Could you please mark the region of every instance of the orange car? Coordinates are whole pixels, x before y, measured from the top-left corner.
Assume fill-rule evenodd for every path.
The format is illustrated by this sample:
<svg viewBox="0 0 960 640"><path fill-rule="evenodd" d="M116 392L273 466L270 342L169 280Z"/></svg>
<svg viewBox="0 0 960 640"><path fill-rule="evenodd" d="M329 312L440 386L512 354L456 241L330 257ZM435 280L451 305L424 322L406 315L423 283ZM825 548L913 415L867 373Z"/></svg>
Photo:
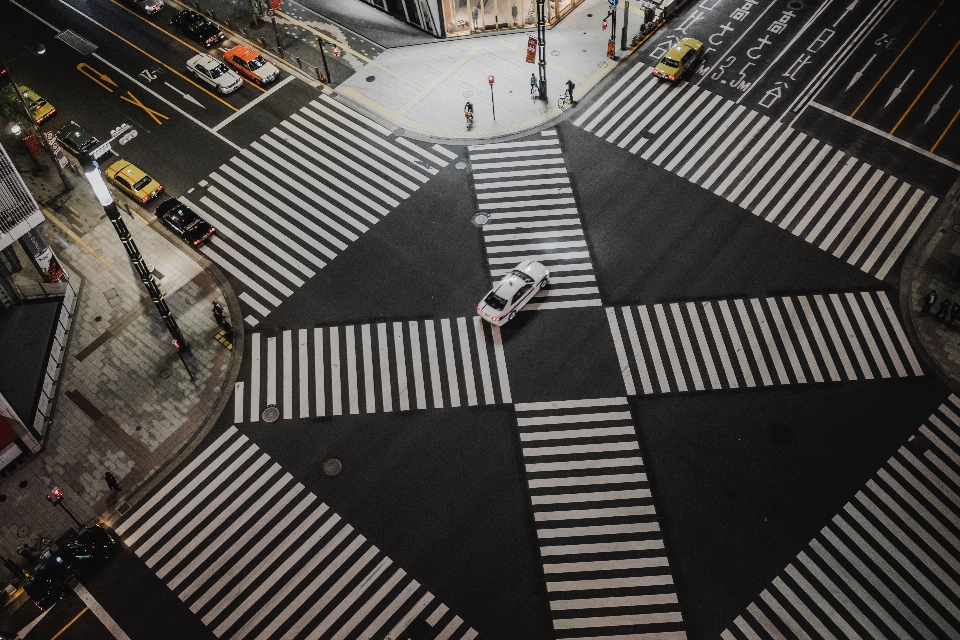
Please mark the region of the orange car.
<svg viewBox="0 0 960 640"><path fill-rule="evenodd" d="M242 45L237 45L223 54L224 61L244 76L262 86L278 78L281 73L277 67L263 58L257 51Z"/></svg>

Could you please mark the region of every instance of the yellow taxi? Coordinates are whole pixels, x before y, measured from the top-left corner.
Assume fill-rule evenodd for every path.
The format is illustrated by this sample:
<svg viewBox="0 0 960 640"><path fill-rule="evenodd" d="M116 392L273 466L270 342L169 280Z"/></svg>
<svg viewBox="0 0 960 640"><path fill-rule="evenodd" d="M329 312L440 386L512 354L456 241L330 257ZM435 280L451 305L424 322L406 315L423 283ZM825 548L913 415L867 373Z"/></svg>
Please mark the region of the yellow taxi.
<svg viewBox="0 0 960 640"><path fill-rule="evenodd" d="M653 75L672 81L676 81L701 58L704 52L704 43L692 38L684 38L676 45L670 48L663 56L653 70Z"/></svg>
<svg viewBox="0 0 960 640"><path fill-rule="evenodd" d="M128 161L120 159L109 166L106 170L106 177L123 191L140 202L144 203L160 194L164 189L159 183L133 164Z"/></svg>
<svg viewBox="0 0 960 640"><path fill-rule="evenodd" d="M223 54L223 60L244 76L262 86L280 77L280 71L276 66L265 60L257 51L242 45L237 45Z"/></svg>
<svg viewBox="0 0 960 640"><path fill-rule="evenodd" d="M34 91L25 85L18 85L18 88L36 124L41 124L56 114L56 110L53 105L46 101Z"/></svg>

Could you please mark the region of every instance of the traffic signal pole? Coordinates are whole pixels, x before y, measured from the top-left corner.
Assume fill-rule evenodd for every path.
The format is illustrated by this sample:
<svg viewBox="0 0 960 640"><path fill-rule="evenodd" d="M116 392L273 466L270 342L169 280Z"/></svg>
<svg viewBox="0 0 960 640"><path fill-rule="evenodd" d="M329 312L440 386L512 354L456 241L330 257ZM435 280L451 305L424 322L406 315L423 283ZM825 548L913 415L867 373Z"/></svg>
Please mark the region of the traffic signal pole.
<svg viewBox="0 0 960 640"><path fill-rule="evenodd" d="M545 0L537 0L537 28L538 50L539 92L539 96L541 100L547 101L546 59L545 54L545 41L546 11Z"/></svg>

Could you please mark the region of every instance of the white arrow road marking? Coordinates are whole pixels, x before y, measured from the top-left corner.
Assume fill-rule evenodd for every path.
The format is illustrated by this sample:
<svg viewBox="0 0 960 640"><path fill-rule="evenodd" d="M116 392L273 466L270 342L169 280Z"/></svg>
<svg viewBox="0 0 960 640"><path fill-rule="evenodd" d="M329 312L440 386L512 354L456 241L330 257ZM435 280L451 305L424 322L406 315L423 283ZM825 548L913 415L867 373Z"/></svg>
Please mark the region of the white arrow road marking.
<svg viewBox="0 0 960 640"><path fill-rule="evenodd" d="M930 112L924 122L925 126L929 121L935 114L940 108L945 98L952 88L952 85L950 85L935 105L931 108Z"/></svg>
<svg viewBox="0 0 960 640"><path fill-rule="evenodd" d="M885 109L902 91L903 87L915 71L912 68L904 80L903 80L899 86L894 89L890 97L884 106Z"/></svg>
<svg viewBox="0 0 960 640"><path fill-rule="evenodd" d="M844 11L841 15L837 20L832 26L835 27L855 8L858 0L854 0Z"/></svg>
<svg viewBox="0 0 960 640"><path fill-rule="evenodd" d="M847 86L845 91L850 89L864 74L864 72L867 68L873 61L877 54L873 54L861 70L857 72L853 75L853 78Z"/></svg>
<svg viewBox="0 0 960 640"><path fill-rule="evenodd" d="M179 94L185 99L192 102L198 106L205 109L205 106L191 96L179 90L172 85L168 82L164 82L170 89Z"/></svg>
<svg viewBox="0 0 960 640"><path fill-rule="evenodd" d="M108 631L118 640L130 640L129 636L125 633L86 588L78 582L73 588L76 593L84 603L96 616Z"/></svg>

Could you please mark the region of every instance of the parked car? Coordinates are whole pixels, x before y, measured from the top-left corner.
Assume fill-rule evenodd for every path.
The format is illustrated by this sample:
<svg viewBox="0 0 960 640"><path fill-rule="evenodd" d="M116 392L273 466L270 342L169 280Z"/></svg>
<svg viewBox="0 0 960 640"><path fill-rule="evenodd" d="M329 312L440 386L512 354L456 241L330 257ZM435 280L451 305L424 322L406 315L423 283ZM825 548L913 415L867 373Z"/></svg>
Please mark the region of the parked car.
<svg viewBox="0 0 960 640"><path fill-rule="evenodd" d="M194 74L196 78L223 94L229 94L239 89L242 85L242 78L235 72L230 69L223 63L206 54L198 54L187 61L187 69Z"/></svg>
<svg viewBox="0 0 960 640"><path fill-rule="evenodd" d="M163 0L126 0L127 3L139 9L144 13L150 15L158 12L165 7Z"/></svg>
<svg viewBox="0 0 960 640"><path fill-rule="evenodd" d="M499 326L514 318L517 312L532 298L535 293L547 285L549 272L544 265L537 261L528 260L521 263L503 277L499 283L483 298L477 307L477 312L483 319L492 324Z"/></svg>
<svg viewBox="0 0 960 640"><path fill-rule="evenodd" d="M210 47L222 41L225 36L219 27L196 12L191 10L181 10L171 20L171 25L176 26L180 32L205 47Z"/></svg>
<svg viewBox="0 0 960 640"><path fill-rule="evenodd" d="M75 574L76 559L67 549L56 552L46 549L41 556L40 563L35 568L31 576L24 586L24 590L38 608L42 610L46 609L65 597L69 590L68 582Z"/></svg>
<svg viewBox="0 0 960 640"><path fill-rule="evenodd" d="M84 529L76 539L68 543L64 546L77 560L75 567L79 569L98 562L107 560L113 556L117 543L116 539L100 525L94 525Z"/></svg>
<svg viewBox="0 0 960 640"><path fill-rule="evenodd" d="M200 217L188 207L175 198L171 198L160 204L157 208L156 213L158 218L175 233L193 246L198 246L212 236L217 229Z"/></svg>
<svg viewBox="0 0 960 640"><path fill-rule="evenodd" d="M57 139L60 145L75 156L79 157L92 151L101 145L98 139L87 132L74 121L71 122L59 130L57 134Z"/></svg>
<svg viewBox="0 0 960 640"><path fill-rule="evenodd" d="M672 47L664 54L659 62L653 69L653 75L675 82L701 58L705 50L704 43L693 38L683 38L676 46Z"/></svg>
<svg viewBox="0 0 960 640"><path fill-rule="evenodd" d="M106 170L106 177L123 191L143 204L163 191L162 185L130 162L121 158L109 166Z"/></svg>
<svg viewBox="0 0 960 640"><path fill-rule="evenodd" d="M40 96L35 91L24 85L18 85L18 88L36 124L41 124L56 114L56 110L53 105L49 103Z"/></svg>
<svg viewBox="0 0 960 640"><path fill-rule="evenodd" d="M242 45L238 45L224 53L223 58L226 63L238 71L242 75L262 86L277 79L280 75L280 70L273 64L265 60L261 54L250 48Z"/></svg>

